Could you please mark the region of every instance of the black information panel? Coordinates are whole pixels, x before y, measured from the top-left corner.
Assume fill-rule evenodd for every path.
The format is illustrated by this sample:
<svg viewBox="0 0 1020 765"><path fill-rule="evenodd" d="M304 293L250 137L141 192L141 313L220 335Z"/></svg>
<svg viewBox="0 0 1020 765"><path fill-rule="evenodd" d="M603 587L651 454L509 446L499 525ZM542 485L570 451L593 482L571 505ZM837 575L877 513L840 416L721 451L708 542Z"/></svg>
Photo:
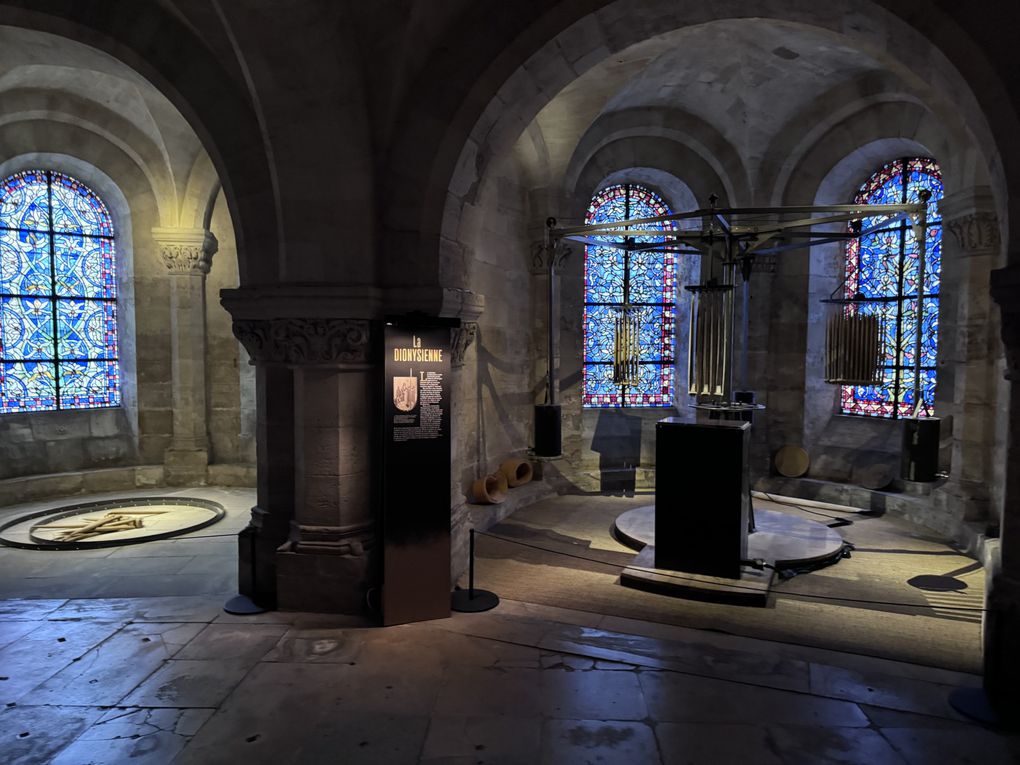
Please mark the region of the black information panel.
<svg viewBox="0 0 1020 765"><path fill-rule="evenodd" d="M446 617L450 615L450 413L450 326L431 326L408 322L387 323L384 334L383 521L384 545L382 603L384 625Z"/></svg>

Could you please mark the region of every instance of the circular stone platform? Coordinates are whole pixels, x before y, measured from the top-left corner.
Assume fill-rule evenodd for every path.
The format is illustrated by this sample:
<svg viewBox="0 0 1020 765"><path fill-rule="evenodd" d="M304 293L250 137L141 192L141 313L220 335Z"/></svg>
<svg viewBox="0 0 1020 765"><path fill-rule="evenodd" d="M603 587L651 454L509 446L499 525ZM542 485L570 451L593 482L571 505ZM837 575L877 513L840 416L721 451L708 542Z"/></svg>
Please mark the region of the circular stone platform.
<svg viewBox="0 0 1020 765"><path fill-rule="evenodd" d="M763 559L774 566L790 568L815 564L836 558L841 554L844 541L839 533L818 522L802 519L777 511L755 508L754 513L756 531L748 535L747 559ZM639 551L647 545L654 545L655 540L654 519L655 505L647 505L630 510L620 515L615 521L614 529L620 542Z"/></svg>
<svg viewBox="0 0 1020 765"><path fill-rule="evenodd" d="M0 544L25 549L69 550L126 545L174 537L207 527L224 517L224 509L220 504L208 500L180 497L144 497L131 499L98 501L43 510L12 519L0 526Z"/></svg>

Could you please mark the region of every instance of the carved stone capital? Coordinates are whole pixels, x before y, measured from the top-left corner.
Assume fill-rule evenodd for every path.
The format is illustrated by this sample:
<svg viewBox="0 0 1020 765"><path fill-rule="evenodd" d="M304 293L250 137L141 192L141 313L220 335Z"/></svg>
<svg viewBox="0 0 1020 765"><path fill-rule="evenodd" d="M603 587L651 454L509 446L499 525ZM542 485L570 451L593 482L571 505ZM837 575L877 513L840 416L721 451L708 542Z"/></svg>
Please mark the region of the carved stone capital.
<svg viewBox="0 0 1020 765"><path fill-rule="evenodd" d="M959 248L966 254L976 252L985 252L997 250L1000 242L999 226L997 217L994 213L977 211L951 220L944 220L946 229L952 234Z"/></svg>
<svg viewBox="0 0 1020 765"><path fill-rule="evenodd" d="M451 366L454 368L462 367L464 364L466 352L476 337L478 330L478 326L477 322L464 322L460 327L451 329Z"/></svg>
<svg viewBox="0 0 1020 765"><path fill-rule="evenodd" d="M249 319L233 320L233 331L254 362L302 365L331 365L364 364L370 362L370 321L360 319L280 318L276 319Z"/></svg>
<svg viewBox="0 0 1020 765"><path fill-rule="evenodd" d="M163 263L172 274L207 274L210 269L212 257L218 249L218 242L210 231L202 229L177 229L155 228L151 232L158 246Z"/></svg>
<svg viewBox="0 0 1020 765"><path fill-rule="evenodd" d="M560 239L552 248L545 246L544 242L539 241L532 244L530 270L531 275L548 275L551 258L555 269L558 273L564 266L573 252L573 248Z"/></svg>

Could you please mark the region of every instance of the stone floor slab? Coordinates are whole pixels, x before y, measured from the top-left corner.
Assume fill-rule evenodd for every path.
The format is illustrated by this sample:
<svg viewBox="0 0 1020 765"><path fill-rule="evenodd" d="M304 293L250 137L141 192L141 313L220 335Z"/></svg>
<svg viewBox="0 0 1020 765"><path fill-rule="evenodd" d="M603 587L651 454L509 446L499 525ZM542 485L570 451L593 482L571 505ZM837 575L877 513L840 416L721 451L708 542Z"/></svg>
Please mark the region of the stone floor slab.
<svg viewBox="0 0 1020 765"><path fill-rule="evenodd" d="M465 715L434 715L432 719L422 753L422 761L461 757L470 758L476 763L480 758L485 762L514 760L534 763L539 759L541 748L541 720L537 718Z"/></svg>
<svg viewBox="0 0 1020 765"><path fill-rule="evenodd" d="M175 634L182 625L128 625L38 686L22 698L21 703L37 705L55 704L93 706L114 706L142 681L155 671L181 647L163 639L163 633Z"/></svg>
<svg viewBox="0 0 1020 765"><path fill-rule="evenodd" d="M116 709L110 711L53 759L53 765L116 765L129 762L133 765L166 765L176 757L194 734L214 712L210 709Z"/></svg>
<svg viewBox="0 0 1020 765"><path fill-rule="evenodd" d="M869 724L868 719L854 703L815 697L805 694L746 685L722 680L714 680L661 671L642 671L639 676L651 717L658 720L676 722L734 723L746 721L750 715L759 723L795 723L844 727L863 727Z"/></svg>
<svg viewBox="0 0 1020 765"><path fill-rule="evenodd" d="M543 672L541 677L542 709L544 715L551 718L590 720L641 720L649 716L636 673L591 670L587 671L570 671L562 669L551 669Z"/></svg>
<svg viewBox="0 0 1020 765"><path fill-rule="evenodd" d="M972 727L967 730L958 730L895 728L882 728L881 733L909 765L1016 765L1020 760L1020 741L1016 736L1008 739L990 732Z"/></svg>
<svg viewBox="0 0 1020 765"><path fill-rule="evenodd" d="M7 765L47 765L63 749L69 745L84 731L101 717L103 712L97 708L56 706L38 707L16 706L0 710L0 760Z"/></svg>
<svg viewBox="0 0 1020 765"><path fill-rule="evenodd" d="M661 762L657 744L652 729L644 723L630 722L607 722L599 720L546 720L543 726L542 743L542 762L559 765L589 765L594 762L603 765L655 765Z"/></svg>
<svg viewBox="0 0 1020 765"><path fill-rule="evenodd" d="M267 654L279 641L288 629L285 625L246 625L212 624L207 626L175 656L176 659L189 660L211 660L216 659L257 661Z"/></svg>
<svg viewBox="0 0 1020 765"><path fill-rule="evenodd" d="M214 661L171 660L163 664L160 668L120 701L121 705L146 707L197 708L216 708L241 681L254 664L253 660L227 660L219 659Z"/></svg>
<svg viewBox="0 0 1020 765"><path fill-rule="evenodd" d="M120 625L105 623L80 623L30 622L37 628L0 651L0 704L10 704L22 701L23 697L35 688L62 670L72 666L93 649L118 631ZM56 698L52 703L57 704L66 703Z"/></svg>
<svg viewBox="0 0 1020 765"><path fill-rule="evenodd" d="M753 763L757 765L784 765L785 762L771 740L765 727L752 724L670 723L657 723L655 730L664 765L690 765L744 763Z"/></svg>
<svg viewBox="0 0 1020 765"><path fill-rule="evenodd" d="M436 704L436 713L448 715L503 715L513 717L532 717L541 715L543 704L543 694L541 688L541 670L523 668L499 670L492 668L475 669L469 668L454 668L447 671Z"/></svg>

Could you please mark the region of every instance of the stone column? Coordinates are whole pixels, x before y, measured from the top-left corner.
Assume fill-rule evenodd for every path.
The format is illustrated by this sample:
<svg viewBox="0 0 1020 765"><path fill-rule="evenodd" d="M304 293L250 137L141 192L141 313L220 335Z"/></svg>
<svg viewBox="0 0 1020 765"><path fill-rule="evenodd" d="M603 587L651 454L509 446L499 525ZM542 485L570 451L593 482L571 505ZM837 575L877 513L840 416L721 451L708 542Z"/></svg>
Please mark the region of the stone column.
<svg viewBox="0 0 1020 765"><path fill-rule="evenodd" d="M252 508L249 525L238 534L238 591L263 608L274 609L278 606L276 554L278 549L288 541L294 514L294 378L292 370L278 356L274 358L261 340L268 335L269 322L262 320L234 320L233 331L247 351L255 368L256 384L256 418L257 504Z"/></svg>
<svg viewBox="0 0 1020 765"><path fill-rule="evenodd" d="M1014 724L1020 723L1020 602L1020 266L1015 265L991 272L991 293L1001 312L1001 336L1005 351L1008 404L997 413L1000 418L1008 418L1004 451L1004 470L1005 482L1000 520L1000 555L994 558L989 572L985 619L983 629L985 690L999 713Z"/></svg>
<svg viewBox="0 0 1020 765"><path fill-rule="evenodd" d="M170 275L172 375L173 433L171 445L165 456L165 480L168 485L192 485L205 483L208 460L208 439L206 425L205 344L205 276L209 272L212 255L216 252L217 242L211 233L202 229L153 229L153 235L160 248L160 253Z"/></svg>
<svg viewBox="0 0 1020 765"><path fill-rule="evenodd" d="M960 536L961 523L986 521L990 505L990 465L997 416L995 366L997 340L993 317L994 311L988 288L989 276L999 254L1000 240L992 196L986 188L975 188L948 195L940 203L943 225L942 275L941 284L938 412L944 417L951 415L952 444L950 480L935 493L935 510L943 516L939 521L948 533Z"/></svg>
<svg viewBox="0 0 1020 765"><path fill-rule="evenodd" d="M259 479L261 507L263 490L273 509L253 509L253 534L279 538L288 489L294 505L288 534L275 552L276 604L284 610L354 613L363 612L368 589L378 583L375 520L378 492L372 445L377 430L379 371L372 349L373 324L367 320L335 318L276 318L267 320L235 321L235 333L252 355L258 367L285 364L292 377L292 406L289 419L283 410L287 396L263 401L263 386L259 393ZM278 386L286 385L281 372L274 372ZM278 407L278 428L273 425L273 406ZM263 372L258 380L264 387L269 372ZM273 518L273 532L267 530L267 518ZM288 467L292 470L289 488L286 479ZM264 471L276 471L276 477L264 476ZM293 427L287 434L285 419Z"/></svg>

